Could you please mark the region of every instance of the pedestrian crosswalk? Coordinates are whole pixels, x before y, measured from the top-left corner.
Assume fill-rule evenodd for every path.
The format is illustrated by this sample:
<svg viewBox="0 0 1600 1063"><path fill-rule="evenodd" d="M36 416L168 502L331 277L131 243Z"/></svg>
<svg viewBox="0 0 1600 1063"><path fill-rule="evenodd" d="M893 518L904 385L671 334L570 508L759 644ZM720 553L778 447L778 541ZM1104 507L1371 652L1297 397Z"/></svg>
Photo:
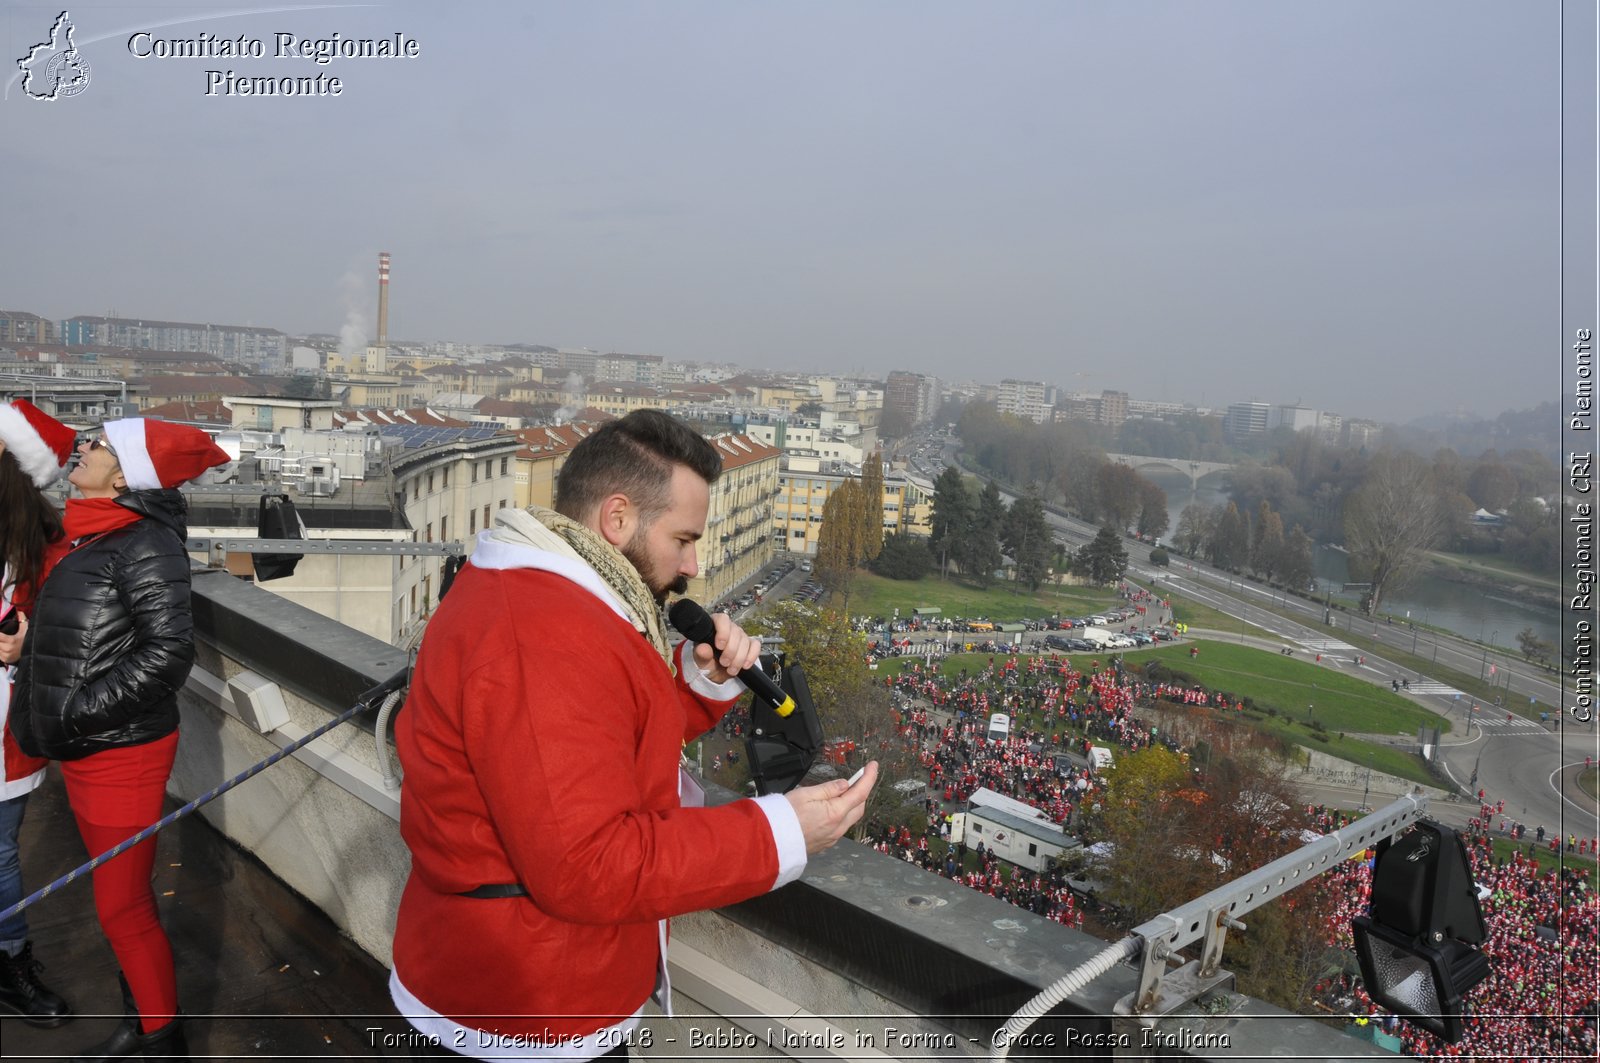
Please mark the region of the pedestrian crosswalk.
<svg viewBox="0 0 1600 1063"><path fill-rule="evenodd" d="M1298 641L1307 650L1318 653L1355 656L1357 652L1355 646L1333 639L1307 639Z"/></svg>
<svg viewBox="0 0 1600 1063"><path fill-rule="evenodd" d="M1433 680L1419 680L1408 685L1411 693L1430 695L1439 695L1449 697L1464 696L1459 690L1445 683Z"/></svg>
<svg viewBox="0 0 1600 1063"><path fill-rule="evenodd" d="M1522 734L1549 733L1549 728L1539 723L1520 716L1514 716L1508 722L1503 711L1489 710L1481 711L1474 716L1473 723L1488 730L1509 734Z"/></svg>

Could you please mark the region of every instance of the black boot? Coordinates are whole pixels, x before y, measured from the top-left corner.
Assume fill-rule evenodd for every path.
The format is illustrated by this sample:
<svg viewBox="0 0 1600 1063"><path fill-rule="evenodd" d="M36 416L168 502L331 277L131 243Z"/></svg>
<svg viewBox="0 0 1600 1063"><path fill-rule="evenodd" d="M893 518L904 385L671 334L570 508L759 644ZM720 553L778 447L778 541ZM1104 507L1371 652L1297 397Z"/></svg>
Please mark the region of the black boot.
<svg viewBox="0 0 1600 1063"><path fill-rule="evenodd" d="M107 1040L87 1050L85 1054L73 1057L72 1063L101 1063L105 1061L130 1059L167 1060L177 1063L188 1063L189 1058L187 1042L182 1027L182 1016L176 1017L166 1025L148 1034L140 1033L138 1014L126 1015Z"/></svg>
<svg viewBox="0 0 1600 1063"><path fill-rule="evenodd" d="M43 965L33 959L30 942L25 942L17 956L10 956L0 951L0 1007L18 1015L29 1025L44 1028L51 1028L61 1025L71 1016L71 1009L64 1000L41 982L38 977Z"/></svg>
<svg viewBox="0 0 1600 1063"><path fill-rule="evenodd" d="M178 1014L166 1025L151 1033L139 1035L139 1050L145 1060L166 1060L170 1063L189 1063L189 1052L185 1034L182 1027L183 1017Z"/></svg>
<svg viewBox="0 0 1600 1063"><path fill-rule="evenodd" d="M72 1057L72 1063L96 1063L96 1061L130 1059L139 1053L139 1018L136 1011L130 1010L107 1039L88 1049L82 1054Z"/></svg>
<svg viewBox="0 0 1600 1063"><path fill-rule="evenodd" d="M148 1034L141 1032L139 1015L125 976L119 973L124 1007L124 1017L109 1038L72 1059L72 1063L101 1063L105 1061L142 1058L171 1060L175 1063L188 1063L188 1048L182 1028L182 1016L176 1016L164 1026Z"/></svg>

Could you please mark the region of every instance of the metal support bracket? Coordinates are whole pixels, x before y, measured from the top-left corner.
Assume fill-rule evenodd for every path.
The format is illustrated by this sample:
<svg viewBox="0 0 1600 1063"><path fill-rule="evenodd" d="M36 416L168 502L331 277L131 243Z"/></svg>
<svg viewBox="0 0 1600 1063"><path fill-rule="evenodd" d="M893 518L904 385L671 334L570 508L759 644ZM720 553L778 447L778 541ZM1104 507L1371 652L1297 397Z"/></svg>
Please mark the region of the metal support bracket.
<svg viewBox="0 0 1600 1063"><path fill-rule="evenodd" d="M1406 794L1383 808L1169 912L1163 913L1133 929L1132 933L1144 941L1138 988L1116 1005L1116 1015L1157 1017L1192 1001L1232 975L1220 970L1227 929L1245 929L1238 917L1275 899L1338 865L1342 861L1406 829L1426 812L1427 798ZM1201 941L1201 956L1168 975L1165 970L1183 948ZM1194 974L1178 977L1192 967Z"/></svg>
<svg viewBox="0 0 1600 1063"><path fill-rule="evenodd" d="M1124 998L1113 1008L1112 1029L1116 1035L1113 1054L1114 1058L1129 1060L1154 1058L1155 1039L1150 1034L1163 1020L1209 994L1219 992L1230 994L1234 991L1235 977L1231 972L1216 970L1209 974L1202 973L1202 961L1189 961L1156 982L1148 1007L1133 1010L1134 994Z"/></svg>
<svg viewBox="0 0 1600 1063"><path fill-rule="evenodd" d="M299 539L268 539L253 537L190 537L186 542L186 550L206 553L213 567L221 567L227 553L330 554L350 555L459 556L465 554L465 546L461 541L421 542L378 540Z"/></svg>

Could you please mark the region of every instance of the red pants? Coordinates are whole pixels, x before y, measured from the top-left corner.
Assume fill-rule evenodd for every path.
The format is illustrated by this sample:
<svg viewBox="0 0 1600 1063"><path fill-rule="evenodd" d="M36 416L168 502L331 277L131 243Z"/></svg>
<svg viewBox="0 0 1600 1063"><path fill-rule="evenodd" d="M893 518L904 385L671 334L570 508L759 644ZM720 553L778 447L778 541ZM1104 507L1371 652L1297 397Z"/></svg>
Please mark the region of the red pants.
<svg viewBox="0 0 1600 1063"><path fill-rule="evenodd" d="M129 984L146 1034L171 1022L177 1011L175 972L170 943L159 921L151 878L158 840L153 836L93 870L94 895L98 920ZM68 797L89 855L96 856L158 820L178 741L176 732L155 742L97 753L79 760L62 762Z"/></svg>

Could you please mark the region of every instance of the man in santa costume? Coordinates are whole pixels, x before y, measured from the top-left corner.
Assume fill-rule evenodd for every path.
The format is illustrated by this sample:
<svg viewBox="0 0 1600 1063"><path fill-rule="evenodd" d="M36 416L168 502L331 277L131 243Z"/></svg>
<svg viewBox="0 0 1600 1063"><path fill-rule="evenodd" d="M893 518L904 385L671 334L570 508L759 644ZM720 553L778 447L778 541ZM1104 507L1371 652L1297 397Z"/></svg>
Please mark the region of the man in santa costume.
<svg viewBox="0 0 1600 1063"><path fill-rule="evenodd" d="M706 809L679 764L682 744L710 730L745 688L735 675L756 662L761 648L723 613L714 616L715 644L669 647L659 606L698 572L696 555L721 457L701 435L661 412L647 409L606 425L575 446L558 479L555 509L506 510L478 539L473 554L429 624L395 736L403 768L401 832L412 852L412 869L399 906L390 987L395 1005L416 1030L414 1056L581 1060L620 1055L649 1036L639 1028L644 1003L655 993L670 1015L665 920L674 915L726 905L778 888L801 875L808 855L829 847L860 818L877 766L853 786L842 780Z"/></svg>

